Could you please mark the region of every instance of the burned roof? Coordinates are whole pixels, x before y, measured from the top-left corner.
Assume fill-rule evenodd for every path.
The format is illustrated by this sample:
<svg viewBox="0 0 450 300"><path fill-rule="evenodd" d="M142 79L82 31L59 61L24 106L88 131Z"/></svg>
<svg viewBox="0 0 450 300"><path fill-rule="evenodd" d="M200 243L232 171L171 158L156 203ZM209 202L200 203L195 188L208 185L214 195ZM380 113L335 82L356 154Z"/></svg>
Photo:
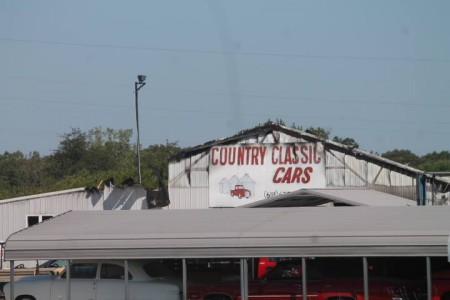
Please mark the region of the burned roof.
<svg viewBox="0 0 450 300"><path fill-rule="evenodd" d="M274 122L268 122L252 128L243 130L232 136L209 141L200 145L183 149L177 154L173 156L168 160L171 162L178 161L184 158L190 157L205 152L209 152L210 149L216 146L231 145L247 138L257 137L263 135L272 135L276 141L279 132L303 140L307 142L316 143L320 142L324 145L324 149L337 151L356 158L375 164L379 166L408 176L415 177L423 175L429 178L433 178L434 182L441 185L440 189L444 192L450 191L450 180L431 174L426 172L382 157L376 154L356 148L352 146L346 145L329 140L321 138L315 135L296 129L273 123Z"/></svg>

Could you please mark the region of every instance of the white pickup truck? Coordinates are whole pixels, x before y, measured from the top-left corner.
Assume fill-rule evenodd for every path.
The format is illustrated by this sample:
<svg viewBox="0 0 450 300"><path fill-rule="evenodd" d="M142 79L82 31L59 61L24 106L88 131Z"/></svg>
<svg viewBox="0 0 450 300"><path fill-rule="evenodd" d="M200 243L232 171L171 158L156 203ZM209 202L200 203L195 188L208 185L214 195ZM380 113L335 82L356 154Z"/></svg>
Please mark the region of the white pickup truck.
<svg viewBox="0 0 450 300"><path fill-rule="evenodd" d="M83 299L90 300L124 300L126 291L124 277L124 261L118 260L85 260L71 262L70 282L71 298L73 300ZM175 280L168 277L153 277L155 264L151 261L135 260L129 260L128 264L129 278L128 299L133 300L149 299L168 300L181 300L181 291L179 283ZM59 275L46 275L26 276L16 281L14 285L14 291L15 299L10 299L10 285L8 284L3 288L6 300L67 300L66 293L67 283L66 272L62 271Z"/></svg>

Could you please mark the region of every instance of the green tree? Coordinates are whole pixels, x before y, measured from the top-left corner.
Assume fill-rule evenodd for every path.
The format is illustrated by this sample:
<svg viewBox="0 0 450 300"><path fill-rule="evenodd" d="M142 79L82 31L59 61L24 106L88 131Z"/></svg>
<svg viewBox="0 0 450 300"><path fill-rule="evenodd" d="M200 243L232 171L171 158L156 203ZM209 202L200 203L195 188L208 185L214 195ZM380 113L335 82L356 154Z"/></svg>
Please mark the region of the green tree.
<svg viewBox="0 0 450 300"><path fill-rule="evenodd" d="M394 161L402 164L407 165L414 167L417 166L420 161L420 158L415 154L410 151L411 150L401 149L402 150L394 149L396 150L389 151L380 155L383 157Z"/></svg>
<svg viewBox="0 0 450 300"><path fill-rule="evenodd" d="M420 169L425 171L432 172L446 172L450 171L450 152L446 151L441 151L443 152L433 152L425 155L420 158L420 162L416 165L415 166Z"/></svg>
<svg viewBox="0 0 450 300"><path fill-rule="evenodd" d="M312 134L320 138L325 139L329 139L330 131L325 129L321 127L310 127L306 129L305 132Z"/></svg>
<svg viewBox="0 0 450 300"><path fill-rule="evenodd" d="M60 179L67 175L73 175L85 168L83 159L86 158L88 141L86 133L77 128L72 128L71 132L63 135L57 150L56 150L49 161L47 172L56 179Z"/></svg>
<svg viewBox="0 0 450 300"><path fill-rule="evenodd" d="M130 141L132 134L132 130L116 130L109 128L105 130L100 127L98 127L89 131L87 135L87 141L86 156L84 159L83 165L89 166L86 169L92 172L111 170L115 170L121 167L125 167L123 162L130 163L133 157L133 153Z"/></svg>
<svg viewBox="0 0 450 300"><path fill-rule="evenodd" d="M70 188L82 186L90 186L98 184L101 180L113 177L116 182L121 182L125 179L133 176L133 165L135 160L135 156L130 141L132 134L132 130L115 130L110 128L104 129L97 127L87 132L83 132L79 129L73 129L70 133L63 135L57 150L49 159L48 168L49 173L56 182L55 186L59 188Z"/></svg>
<svg viewBox="0 0 450 300"><path fill-rule="evenodd" d="M2 196L7 196L12 193L16 192L26 185L23 179L22 166L25 158L22 152L18 152L10 153L6 151L0 158L0 192Z"/></svg>
<svg viewBox="0 0 450 300"><path fill-rule="evenodd" d="M168 140L164 146L163 144L150 146L147 148L142 150L141 155L141 164L143 183L147 188L151 189L159 187L161 181L167 187L168 171L168 166L169 158L174 155L178 153L181 149L179 147L177 142L168 142Z"/></svg>
<svg viewBox="0 0 450 300"><path fill-rule="evenodd" d="M44 161L37 152L33 152L26 156L22 152L18 151L13 153L6 152L2 155L0 155L0 199L26 195L40 190L40 187L46 183L46 178L44 172Z"/></svg>
<svg viewBox="0 0 450 300"><path fill-rule="evenodd" d="M19 151L11 153L6 152L0 156L0 199L15 197L78 187L97 185L103 179L114 178L117 186L126 179L133 178L137 183L137 165L136 146L130 143L133 130L118 130L98 127L83 133L80 129L72 129L69 133L62 135L57 149L52 155L41 157L37 151L26 155ZM168 159L180 151L178 142L166 142L166 144L152 145L141 150L141 169L144 188L153 189L163 186L167 188L168 170ZM429 172L443 172L450 171L450 152L446 151L430 153L420 157L408 150L395 150L382 153L382 157ZM325 139L329 139L330 131L320 127L310 127L305 131ZM353 138L342 138L335 136L333 141L352 146L359 147ZM276 119L277 124L285 126L281 119ZM292 128L302 130L301 126L293 124Z"/></svg>
<svg viewBox="0 0 450 300"><path fill-rule="evenodd" d="M336 135L333 139L333 141L339 143L350 146L351 147L355 148L359 148L359 144L352 138L341 138L337 136Z"/></svg>

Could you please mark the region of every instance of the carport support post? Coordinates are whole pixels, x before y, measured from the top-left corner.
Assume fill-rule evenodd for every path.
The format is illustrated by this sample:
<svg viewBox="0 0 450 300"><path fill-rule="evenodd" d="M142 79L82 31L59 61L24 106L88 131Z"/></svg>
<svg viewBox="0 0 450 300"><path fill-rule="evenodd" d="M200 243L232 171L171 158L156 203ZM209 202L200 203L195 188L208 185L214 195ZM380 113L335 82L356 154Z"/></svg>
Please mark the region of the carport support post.
<svg viewBox="0 0 450 300"><path fill-rule="evenodd" d="M186 260L184 257L182 260L182 280L183 296L183 300L187 300L187 267Z"/></svg>
<svg viewBox="0 0 450 300"><path fill-rule="evenodd" d="M71 299L71 283L70 260L66 260L66 299L69 300Z"/></svg>
<svg viewBox="0 0 450 300"><path fill-rule="evenodd" d="M125 289L125 300L128 300L129 298L129 286L128 265L128 260L125 259L124 262L124 269Z"/></svg>
<svg viewBox="0 0 450 300"><path fill-rule="evenodd" d="M363 257L363 271L364 289L364 300L369 300L369 289L368 272L368 264L367 257Z"/></svg>
<svg viewBox="0 0 450 300"><path fill-rule="evenodd" d="M430 257L426 257L426 267L427 285L427 300L432 300L432 296L433 292L432 287L431 268L431 262Z"/></svg>
<svg viewBox="0 0 450 300"><path fill-rule="evenodd" d="M241 258L240 263L240 277L241 283L241 300L248 300L248 268L247 259L243 258Z"/></svg>
<svg viewBox="0 0 450 300"><path fill-rule="evenodd" d="M15 276L14 261L10 261L10 292L11 298L9 299L14 299L15 297L14 293L15 291L15 287L14 278Z"/></svg>
<svg viewBox="0 0 450 300"><path fill-rule="evenodd" d="M303 300L307 300L307 273L306 264L306 260L303 256L302 258L302 298Z"/></svg>
<svg viewBox="0 0 450 300"><path fill-rule="evenodd" d="M417 200L417 204L418 206L422 206L426 205L426 179L425 174L418 174L416 178L416 188Z"/></svg>

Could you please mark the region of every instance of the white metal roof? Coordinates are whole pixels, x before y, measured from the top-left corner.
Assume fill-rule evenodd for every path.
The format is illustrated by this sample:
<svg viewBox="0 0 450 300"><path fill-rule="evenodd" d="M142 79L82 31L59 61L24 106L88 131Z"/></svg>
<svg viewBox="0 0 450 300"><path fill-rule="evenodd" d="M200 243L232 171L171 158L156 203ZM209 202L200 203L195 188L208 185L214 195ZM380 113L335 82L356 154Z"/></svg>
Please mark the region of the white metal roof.
<svg viewBox="0 0 450 300"><path fill-rule="evenodd" d="M354 206L417 206L416 201L369 189L335 189L330 188L328 189L303 189L281 195L267 199L260 200L244 206L247 207L288 207L315 206L325 204L331 202Z"/></svg>
<svg viewBox="0 0 450 300"><path fill-rule="evenodd" d="M254 209L244 208L192 210L101 211L73 211L49 220L14 234L7 239L5 256L7 260L60 259L169 258L229 257L294 256L446 256L450 231L450 207L441 206L417 207L300 207Z"/></svg>
<svg viewBox="0 0 450 300"><path fill-rule="evenodd" d="M2 200L0 200L0 205L3 204L21 201L29 200L33 200L39 198L49 197L54 196L75 193L85 192L85 188L83 187L81 188L77 188L59 191L53 192L44 193L40 194L25 196L8 199Z"/></svg>

